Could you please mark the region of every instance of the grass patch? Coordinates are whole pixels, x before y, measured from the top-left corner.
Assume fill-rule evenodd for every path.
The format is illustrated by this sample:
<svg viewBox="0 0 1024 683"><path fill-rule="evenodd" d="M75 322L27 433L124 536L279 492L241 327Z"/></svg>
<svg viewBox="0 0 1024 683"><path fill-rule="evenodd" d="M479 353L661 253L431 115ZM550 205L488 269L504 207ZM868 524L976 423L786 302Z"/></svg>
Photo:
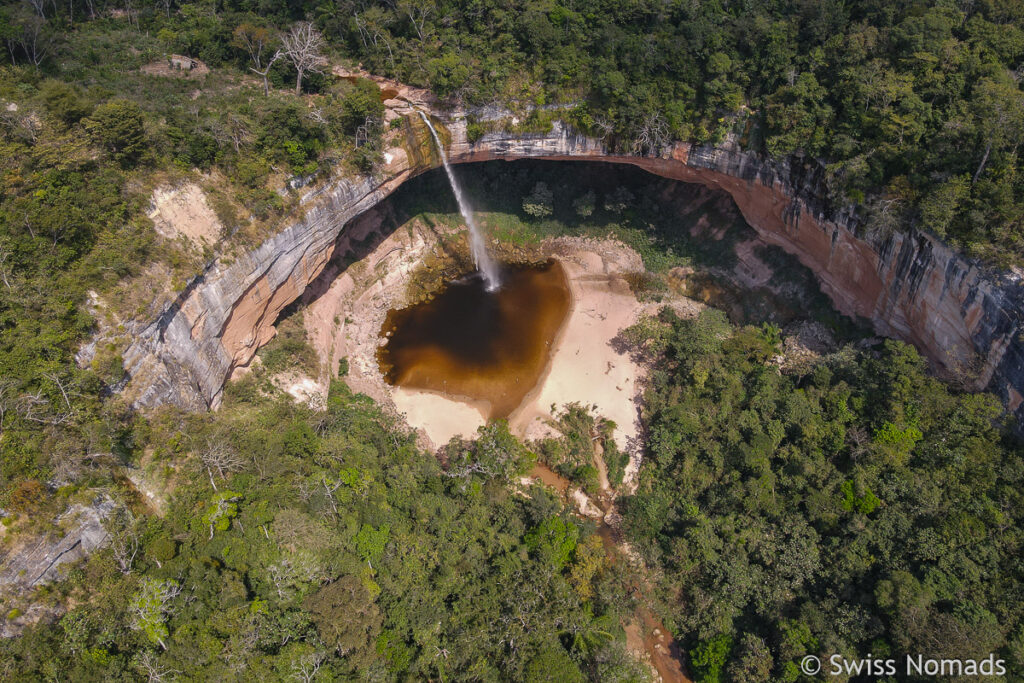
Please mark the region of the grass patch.
<svg viewBox="0 0 1024 683"><path fill-rule="evenodd" d="M319 374L319 358L307 339L301 310L293 313L283 315L278 322L276 335L259 353L262 363L270 375L293 370L314 377Z"/></svg>

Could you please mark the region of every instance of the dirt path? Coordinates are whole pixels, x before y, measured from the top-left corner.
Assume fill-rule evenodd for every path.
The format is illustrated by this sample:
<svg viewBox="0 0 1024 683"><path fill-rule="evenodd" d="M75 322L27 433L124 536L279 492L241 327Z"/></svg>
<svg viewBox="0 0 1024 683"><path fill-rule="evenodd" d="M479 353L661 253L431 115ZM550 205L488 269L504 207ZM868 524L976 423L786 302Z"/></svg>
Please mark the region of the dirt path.
<svg viewBox="0 0 1024 683"><path fill-rule="evenodd" d="M599 483L602 494L612 495L613 491L608 476L607 466L603 457L603 447L600 441L596 440L594 443L594 451L593 462L598 472Z"/></svg>

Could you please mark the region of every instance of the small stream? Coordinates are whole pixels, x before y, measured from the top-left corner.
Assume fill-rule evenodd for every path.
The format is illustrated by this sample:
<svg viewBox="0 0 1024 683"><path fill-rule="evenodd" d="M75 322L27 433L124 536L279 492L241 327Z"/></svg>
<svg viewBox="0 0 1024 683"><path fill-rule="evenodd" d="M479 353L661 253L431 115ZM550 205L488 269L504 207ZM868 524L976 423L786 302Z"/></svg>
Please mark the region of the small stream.
<svg viewBox="0 0 1024 683"><path fill-rule="evenodd" d="M643 646L663 683L692 683L686 672L683 651L654 612L643 604L643 586L636 584L630 588L639 595L638 606L634 614L634 622L639 624L637 636L643 640ZM605 521L614 509L613 497L607 489L595 502L605 515L597 523L597 532L603 542L607 559L611 562L625 561L622 532ZM528 474L530 478L538 480L567 497L575 487L569 480L555 472L543 463L538 462ZM627 628L628 636L631 630Z"/></svg>

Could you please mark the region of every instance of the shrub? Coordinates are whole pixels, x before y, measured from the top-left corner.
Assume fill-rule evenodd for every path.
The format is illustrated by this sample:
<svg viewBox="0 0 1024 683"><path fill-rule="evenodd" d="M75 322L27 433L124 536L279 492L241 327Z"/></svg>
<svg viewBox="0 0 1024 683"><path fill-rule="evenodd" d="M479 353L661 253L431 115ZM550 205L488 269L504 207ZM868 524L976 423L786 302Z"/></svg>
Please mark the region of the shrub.
<svg viewBox="0 0 1024 683"><path fill-rule="evenodd" d="M384 106L381 100L379 87L371 80L361 78L356 80L354 87L342 98L340 105L340 122L345 135L355 135L357 130L368 121L382 122L384 115Z"/></svg>
<svg viewBox="0 0 1024 683"><path fill-rule="evenodd" d="M635 198L632 193L624 187L618 187L605 201L604 206L605 210L617 214L621 214L635 202Z"/></svg>
<svg viewBox="0 0 1024 683"><path fill-rule="evenodd" d="M468 141L472 144L474 144L478 141L487 133L487 129L482 123L475 121L471 121L467 123L466 133Z"/></svg>
<svg viewBox="0 0 1024 683"><path fill-rule="evenodd" d="M34 479L30 479L19 482L12 490L8 497L8 505L12 511L27 513L33 511L44 502L46 494L46 487L40 482Z"/></svg>
<svg viewBox="0 0 1024 683"><path fill-rule="evenodd" d="M700 683L717 683L722 679L721 675L723 667L728 660L732 645L732 638L729 634L723 633L708 640L703 641L689 653L695 673L695 682Z"/></svg>
<svg viewBox="0 0 1024 683"><path fill-rule="evenodd" d="M595 209L596 201L596 196L592 189L587 192L573 201L573 208L579 217L586 218L592 215Z"/></svg>
<svg viewBox="0 0 1024 683"><path fill-rule="evenodd" d="M91 113L92 108L86 100L80 96L77 90L71 85L55 80L45 80L40 87L40 91L44 105L49 114L66 125L72 125Z"/></svg>

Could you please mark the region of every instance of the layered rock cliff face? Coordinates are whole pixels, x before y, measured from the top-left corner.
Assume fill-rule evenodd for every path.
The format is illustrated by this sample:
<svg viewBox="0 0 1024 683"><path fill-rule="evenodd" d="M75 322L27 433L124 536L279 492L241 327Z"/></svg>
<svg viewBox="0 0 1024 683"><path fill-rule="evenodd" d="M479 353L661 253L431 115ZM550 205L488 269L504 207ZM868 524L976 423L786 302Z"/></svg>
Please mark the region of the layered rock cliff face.
<svg viewBox="0 0 1024 683"><path fill-rule="evenodd" d="M820 167L813 162L771 161L729 146L699 147L681 143L658 158L610 154L599 141L581 136L557 123L548 135L489 134L472 145L467 140L464 121L456 120L446 126L450 135L449 158L455 163L503 159L539 158L630 163L658 175L729 192L748 222L765 240L793 254L816 275L840 312L869 319L880 334L912 342L941 370L960 376L974 374L977 386L987 386L1000 395L1019 423L1024 425L1024 342L1020 337L1024 307L1024 286L1016 275L991 273L972 264L933 238L916 232L874 239L863 237L851 209L828 210ZM125 366L132 378L126 393L136 406L148 407L171 403L198 409L218 405L223 385L234 368L248 363L258 348L273 336L275 318L318 275L333 255L347 249L346 223L381 200L405 180L438 164L436 157L394 149L382 177L338 181L309 194L303 201L305 215L257 248L226 266L215 264L191 282L164 313L146 327L125 355Z"/></svg>

